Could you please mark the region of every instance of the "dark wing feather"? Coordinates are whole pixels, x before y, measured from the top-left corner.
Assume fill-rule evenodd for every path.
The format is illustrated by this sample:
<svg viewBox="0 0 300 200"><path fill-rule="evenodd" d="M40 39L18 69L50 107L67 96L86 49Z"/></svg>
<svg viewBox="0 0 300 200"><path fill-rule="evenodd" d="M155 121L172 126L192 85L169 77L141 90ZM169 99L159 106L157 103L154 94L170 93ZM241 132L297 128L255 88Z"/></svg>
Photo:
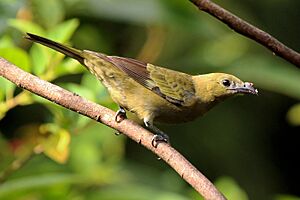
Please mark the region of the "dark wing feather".
<svg viewBox="0 0 300 200"><path fill-rule="evenodd" d="M136 81L145 87L168 101L173 104L177 106L189 106L195 103L196 99L193 81L190 75L159 67L141 62L134 59L114 56L107 56L112 64L113 64L123 71Z"/></svg>
<svg viewBox="0 0 300 200"><path fill-rule="evenodd" d="M150 75L148 70L147 69L147 64L137 60L129 58L126 58L114 56L108 56L108 59L109 57L111 63L112 63L127 74L136 81L145 87L149 89L151 89L153 86L150 81Z"/></svg>

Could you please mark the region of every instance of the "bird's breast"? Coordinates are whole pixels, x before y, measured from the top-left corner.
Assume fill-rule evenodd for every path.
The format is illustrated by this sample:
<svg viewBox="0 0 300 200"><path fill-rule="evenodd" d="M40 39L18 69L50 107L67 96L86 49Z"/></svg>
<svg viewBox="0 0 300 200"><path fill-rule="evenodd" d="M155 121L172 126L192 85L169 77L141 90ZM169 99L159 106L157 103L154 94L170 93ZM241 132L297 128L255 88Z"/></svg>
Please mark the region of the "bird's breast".
<svg viewBox="0 0 300 200"><path fill-rule="evenodd" d="M155 119L155 121L163 123L182 123L191 121L205 114L209 109L207 106L208 105L196 104L194 105L189 107L185 107L181 106L182 107L177 106L176 105L174 110L174 105L172 105L169 107L161 108L157 111L157 115Z"/></svg>

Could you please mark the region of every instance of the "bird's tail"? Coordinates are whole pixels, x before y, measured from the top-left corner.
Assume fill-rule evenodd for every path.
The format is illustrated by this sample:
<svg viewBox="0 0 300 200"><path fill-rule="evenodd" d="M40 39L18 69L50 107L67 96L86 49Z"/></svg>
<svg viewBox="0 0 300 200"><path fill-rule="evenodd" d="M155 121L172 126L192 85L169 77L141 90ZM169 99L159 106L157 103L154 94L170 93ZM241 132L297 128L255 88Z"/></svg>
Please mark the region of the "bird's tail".
<svg viewBox="0 0 300 200"><path fill-rule="evenodd" d="M53 41L42 37L40 36L29 33L26 33L28 34L24 37L27 39L41 44L58 51L68 56L77 60L81 63L85 62L84 61L83 52L80 50L66 46L64 45Z"/></svg>

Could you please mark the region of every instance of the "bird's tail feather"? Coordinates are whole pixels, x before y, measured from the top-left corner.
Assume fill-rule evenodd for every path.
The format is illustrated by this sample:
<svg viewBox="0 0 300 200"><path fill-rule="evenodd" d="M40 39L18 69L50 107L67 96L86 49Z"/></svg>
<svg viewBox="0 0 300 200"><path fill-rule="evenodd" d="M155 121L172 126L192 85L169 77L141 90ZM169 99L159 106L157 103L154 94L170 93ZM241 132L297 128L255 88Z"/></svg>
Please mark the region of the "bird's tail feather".
<svg viewBox="0 0 300 200"><path fill-rule="evenodd" d="M42 37L40 36L29 33L26 34L25 38L34 42L36 42L53 49L58 51L68 56L77 60L81 63L85 62L84 61L84 59L82 51L74 48L69 47L59 43L53 41Z"/></svg>

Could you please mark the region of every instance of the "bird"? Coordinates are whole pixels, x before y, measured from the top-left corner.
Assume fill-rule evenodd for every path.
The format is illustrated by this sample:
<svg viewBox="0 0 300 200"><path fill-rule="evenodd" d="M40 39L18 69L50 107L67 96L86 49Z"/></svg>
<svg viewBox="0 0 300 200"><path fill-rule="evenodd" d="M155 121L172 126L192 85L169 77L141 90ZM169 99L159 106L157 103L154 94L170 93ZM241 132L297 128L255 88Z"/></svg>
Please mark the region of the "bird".
<svg viewBox="0 0 300 200"><path fill-rule="evenodd" d="M34 42L44 45L76 60L84 66L106 87L113 101L118 104L119 108L115 116L115 121L120 122L125 118L127 111L134 113L138 118L142 120L147 128L154 132L152 140L152 144L155 148L161 142L170 143L169 136L154 125L154 122L176 124L191 121L203 115L216 105L229 97L239 94L252 94L257 95L258 91L251 82L244 82L233 75L224 73L212 73L196 75L192 75L147 63L135 59L116 56L110 56L103 53L87 50L79 50L37 35L30 33L26 33L25 38Z"/></svg>

